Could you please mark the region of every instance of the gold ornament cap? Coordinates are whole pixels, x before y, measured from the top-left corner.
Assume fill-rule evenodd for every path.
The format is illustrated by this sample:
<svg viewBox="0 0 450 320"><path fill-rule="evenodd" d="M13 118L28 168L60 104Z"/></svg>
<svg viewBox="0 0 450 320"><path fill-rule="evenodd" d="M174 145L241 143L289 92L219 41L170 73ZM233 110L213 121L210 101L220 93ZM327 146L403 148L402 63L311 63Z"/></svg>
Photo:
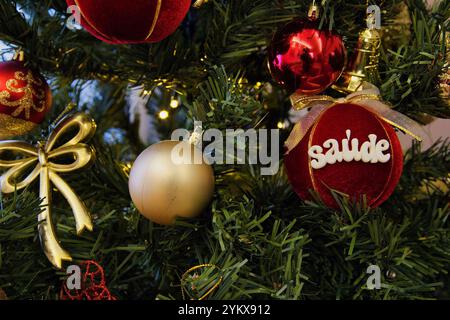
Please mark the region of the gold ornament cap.
<svg viewBox="0 0 450 320"><path fill-rule="evenodd" d="M308 18L313 21L318 19L320 14L320 10L319 6L315 5L315 0L312 5L309 7L308 14Z"/></svg>
<svg viewBox="0 0 450 320"><path fill-rule="evenodd" d="M25 54L23 50L19 49L15 52L13 59L15 61L24 62L25 60Z"/></svg>

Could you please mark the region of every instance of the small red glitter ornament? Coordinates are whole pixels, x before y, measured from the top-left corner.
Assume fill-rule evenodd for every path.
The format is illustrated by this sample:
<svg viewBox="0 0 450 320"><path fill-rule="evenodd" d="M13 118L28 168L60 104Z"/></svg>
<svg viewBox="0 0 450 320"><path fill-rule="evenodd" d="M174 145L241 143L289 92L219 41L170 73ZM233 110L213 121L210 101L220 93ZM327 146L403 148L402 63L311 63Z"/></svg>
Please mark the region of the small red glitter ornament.
<svg viewBox="0 0 450 320"><path fill-rule="evenodd" d="M60 299L63 300L73 300L71 301L80 300L117 300L109 291L106 285L105 277L103 268L95 261L89 260L91 261L85 261L81 263L80 267L83 272L81 282L81 288L77 289L69 290L65 282L61 288Z"/></svg>
<svg viewBox="0 0 450 320"><path fill-rule="evenodd" d="M268 49L268 61L270 73L275 81L284 86L291 91L307 95L317 94L323 91L335 82L342 73L346 63L346 51L342 40L340 36L330 31L322 30L318 30L317 15L317 10L311 9L308 19L297 19L289 23L276 32Z"/></svg>

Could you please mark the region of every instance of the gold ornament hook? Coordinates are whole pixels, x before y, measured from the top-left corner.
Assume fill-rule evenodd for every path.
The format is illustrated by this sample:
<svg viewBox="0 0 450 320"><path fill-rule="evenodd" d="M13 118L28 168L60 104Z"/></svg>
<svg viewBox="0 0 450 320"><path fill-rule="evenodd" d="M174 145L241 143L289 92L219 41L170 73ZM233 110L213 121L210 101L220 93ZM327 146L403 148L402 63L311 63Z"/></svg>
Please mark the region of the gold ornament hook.
<svg viewBox="0 0 450 320"><path fill-rule="evenodd" d="M320 10L319 6L316 5L315 0L314 0L312 4L310 6L308 12L308 18L313 21L317 20L318 19L320 14Z"/></svg>
<svg viewBox="0 0 450 320"><path fill-rule="evenodd" d="M42 246L47 257L54 266L60 269L63 261L70 261L73 259L68 252L62 248L56 236L51 216L51 210L52 200L51 195L52 185L60 191L72 209L76 223L77 235L81 234L84 229L93 230L93 226L88 210L70 186L60 177L58 173L68 173L85 167L95 160L95 150L90 146L83 143L91 138L96 130L96 123L84 113L79 113L66 117L58 123L46 142L39 142L36 147L26 142L16 141L0 141L0 169L8 169L0 178L0 188L2 192L8 194L24 188L29 185L39 176L40 184L39 195L43 202L43 210L38 216L39 225L38 230ZM56 148L54 147L61 137L74 128L78 129L76 134L67 142ZM15 160L1 160L2 151L10 151L22 155L23 158ZM52 161L61 156L72 156L74 160L70 163L60 164ZM34 169L28 175L23 178L24 173L34 165Z"/></svg>
<svg viewBox="0 0 450 320"><path fill-rule="evenodd" d="M193 7L198 9L199 8L204 4L208 2L210 0L198 0L192 5Z"/></svg>
<svg viewBox="0 0 450 320"><path fill-rule="evenodd" d="M16 50L14 55L13 58L14 61L24 62L25 58L25 54L23 50L21 49L23 48L18 48L20 49Z"/></svg>

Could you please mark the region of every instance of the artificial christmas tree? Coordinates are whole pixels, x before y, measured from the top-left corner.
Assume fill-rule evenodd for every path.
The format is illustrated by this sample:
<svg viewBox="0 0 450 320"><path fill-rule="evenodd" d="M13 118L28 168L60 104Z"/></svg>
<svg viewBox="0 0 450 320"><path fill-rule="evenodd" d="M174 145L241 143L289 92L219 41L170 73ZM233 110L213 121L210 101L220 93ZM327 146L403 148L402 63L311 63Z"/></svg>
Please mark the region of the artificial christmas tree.
<svg viewBox="0 0 450 320"><path fill-rule="evenodd" d="M70 16L65 0L2 0L0 4L0 33L2 61L10 61L17 48L24 50L29 70L39 70L50 86L54 101L37 128L20 137L29 145L42 145L65 114L87 114L95 120L98 128L89 143L95 149L96 161L88 168L63 177L91 214L93 230L76 236L77 221L63 191L51 187L53 221L59 245L70 253L72 261L62 261L62 271L51 264L41 249L37 230L43 224L35 218L49 208L37 185L27 180L28 170L0 182L9 192L0 194L0 288L9 299L70 299L69 294L84 299L109 298L118 300L193 299L448 299L450 287L449 167L449 140L441 140L426 151L416 143L399 160L400 151L392 124L384 122L375 128L379 136L386 127L383 139L395 141L394 162L377 163L390 173L376 168L377 179L386 184L373 195L383 199L373 207L361 197L346 197L340 189L332 193L334 205L329 207L313 189L305 201L299 198L291 185L282 163L269 175L264 170L272 157L283 159L283 144L295 126L288 119L292 90L276 85L267 67L268 49L276 31L294 19L306 20L310 2L293 0L220 0L198 1L199 8L191 7L181 26L165 30L168 37L158 43L107 44L78 28L65 27ZM442 118L450 118L448 98L441 93L442 77L448 70L446 35L450 10L450 2L442 1L429 10L422 0L404 0L411 19L410 33L398 47L382 43L386 32L396 29L383 23L396 22L394 9L400 1L389 0L370 3L381 6L382 15L381 46L377 52L378 79L374 80L382 99L394 110L419 122L424 114ZM237 141L232 148L212 149L203 144L204 155L216 159L207 186L190 191L183 201L203 214L162 225L144 218L132 200L129 190L130 170L138 157L149 145L141 139L138 124L155 126L160 141L169 140L174 129L196 130L198 121L202 121L203 141L209 143L221 134L224 141ZM317 34L341 35L349 58L355 51L364 49L358 42L358 33L366 28L366 2L358 0L325 0L320 2L320 16L312 30ZM103 268L101 286L90 292L65 290L66 268L70 265L83 266L84 261L96 261ZM174 194L183 192L176 180L165 179L152 189L167 192L159 205L172 204ZM49 161L58 168L80 161L76 154L67 154L54 163L47 152L38 152L38 161L48 170ZM333 87L328 72L326 84L311 74L313 84L323 84L321 94L338 100L344 96ZM368 268L374 265L381 269L380 290L369 290L366 283ZM0 150L0 167L19 163L21 159L9 150ZM146 109L146 116L132 110L129 97L138 92ZM370 172L360 172L346 171L347 181L355 183L357 175L370 179ZM334 65L338 75L346 64L339 49L339 63L323 61L324 65ZM79 137L75 129L60 137L62 146L74 137ZM322 137L344 139L348 128L355 138L353 128L344 127L338 136ZM174 178L190 179L194 187L202 184L188 174ZM154 15L148 21L128 21L128 26L135 24L151 25ZM309 117L315 108L305 108L301 117ZM168 166L161 166L158 176L168 172ZM362 144L370 131L359 137ZM258 138L256 147L251 143L254 136ZM304 52L308 41L300 43ZM142 36L128 40L143 41ZM73 102L72 109L64 107Z"/></svg>

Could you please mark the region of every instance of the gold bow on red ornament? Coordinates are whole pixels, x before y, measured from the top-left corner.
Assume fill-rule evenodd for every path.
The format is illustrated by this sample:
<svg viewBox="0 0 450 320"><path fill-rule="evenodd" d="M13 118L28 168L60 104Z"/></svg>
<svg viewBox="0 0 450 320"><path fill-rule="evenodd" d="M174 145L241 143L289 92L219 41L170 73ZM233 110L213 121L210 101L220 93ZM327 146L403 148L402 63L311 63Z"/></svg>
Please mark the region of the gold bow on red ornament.
<svg viewBox="0 0 450 320"><path fill-rule="evenodd" d="M334 105L338 103L350 103L359 105L374 113L385 121L403 132L408 134L418 141L422 141L423 130L420 125L403 114L392 109L384 102L381 99L379 89L371 83L365 82L362 87L362 90L353 93L344 98L336 99L326 95L308 96L295 93L291 96L291 102L294 110L299 110L308 109L308 113L297 120L295 125L285 144L288 153L294 149L306 135L308 131L314 124L322 112Z"/></svg>
<svg viewBox="0 0 450 320"><path fill-rule="evenodd" d="M92 232L93 227L89 212L85 206L72 189L58 174L63 173L68 173L86 166L95 159L95 153L92 147L83 143L91 138L96 130L96 123L84 113L79 113L69 116L60 121L48 138L47 142L41 142L34 146L26 142L16 141L0 141L0 169L8 169L0 178L1 192L8 194L24 188L29 185L39 176L40 184L40 190L39 195L42 200L43 211L38 216L39 225L38 230L42 246L47 257L54 266L60 269L63 261L69 261L73 260L68 252L62 248L56 236L51 215L51 191L52 185L61 192L72 208L76 223L77 235L81 234L85 228ZM5 150L23 156L19 159L9 160L2 159ZM67 137L75 127L76 133L70 140L55 148L56 143L63 137ZM61 164L55 162L56 158L70 157L72 162ZM30 170L34 165L34 169Z"/></svg>

